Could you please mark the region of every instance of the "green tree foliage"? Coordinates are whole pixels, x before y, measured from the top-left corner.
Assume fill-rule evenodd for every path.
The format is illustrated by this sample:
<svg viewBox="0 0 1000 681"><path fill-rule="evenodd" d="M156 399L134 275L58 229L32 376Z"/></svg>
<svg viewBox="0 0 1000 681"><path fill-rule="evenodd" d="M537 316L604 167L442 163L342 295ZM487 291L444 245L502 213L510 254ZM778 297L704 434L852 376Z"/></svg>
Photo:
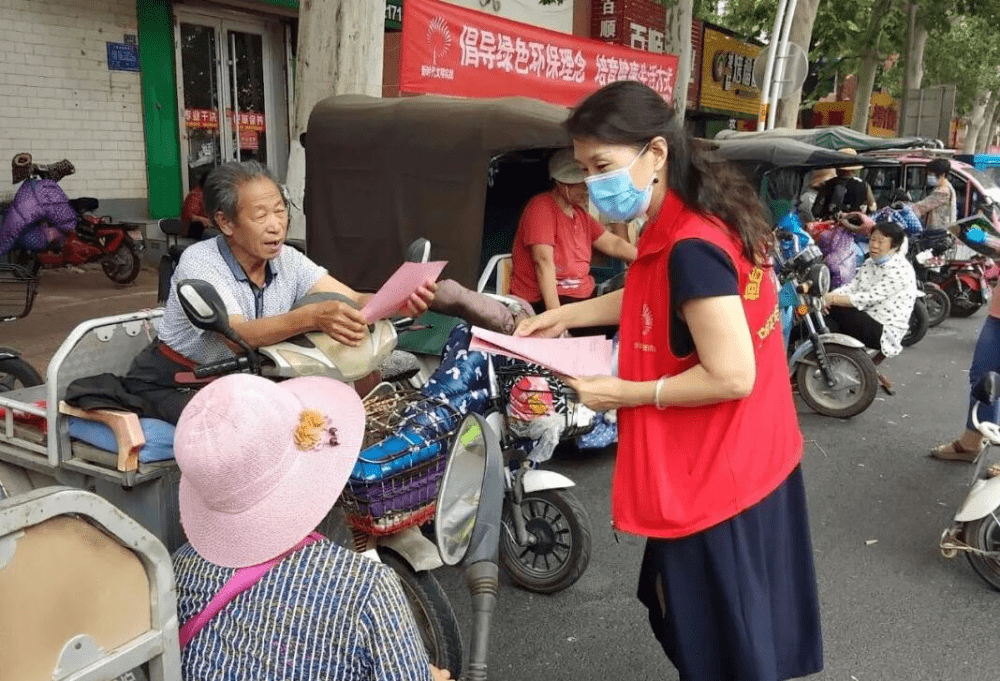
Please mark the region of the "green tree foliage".
<svg viewBox="0 0 1000 681"><path fill-rule="evenodd" d="M956 83L957 87L956 107L958 115L965 115L972 107L977 91L996 92L1000 90L1000 44L997 40L995 19L986 16L966 15L956 17L937 30L931 31L924 59L925 72L924 85Z"/></svg>

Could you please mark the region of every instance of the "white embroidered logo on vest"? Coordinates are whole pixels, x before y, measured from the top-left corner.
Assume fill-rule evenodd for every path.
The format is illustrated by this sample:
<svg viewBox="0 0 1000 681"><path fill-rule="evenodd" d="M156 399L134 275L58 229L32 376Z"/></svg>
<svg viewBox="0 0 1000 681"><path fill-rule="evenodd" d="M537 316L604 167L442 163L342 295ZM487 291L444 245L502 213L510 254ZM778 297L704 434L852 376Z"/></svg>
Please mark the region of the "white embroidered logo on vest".
<svg viewBox="0 0 1000 681"><path fill-rule="evenodd" d="M648 304L644 303L641 310L642 324L642 335L645 336L649 334L652 330L654 321L652 312Z"/></svg>

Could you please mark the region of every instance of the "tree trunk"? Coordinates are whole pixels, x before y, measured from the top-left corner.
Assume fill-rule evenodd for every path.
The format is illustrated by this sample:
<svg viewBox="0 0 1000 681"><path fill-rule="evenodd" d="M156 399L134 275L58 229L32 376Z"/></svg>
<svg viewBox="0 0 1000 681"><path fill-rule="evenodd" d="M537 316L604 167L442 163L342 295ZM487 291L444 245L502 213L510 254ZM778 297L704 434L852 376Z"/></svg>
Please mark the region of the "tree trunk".
<svg viewBox="0 0 1000 681"><path fill-rule="evenodd" d="M992 133L998 107L1000 103L1000 97L996 91L989 94L989 101L986 108L984 118L984 122L977 136L975 147L975 152L980 153L984 153L989 145L988 140Z"/></svg>
<svg viewBox="0 0 1000 681"><path fill-rule="evenodd" d="M306 130L312 109L321 100L336 94L355 93L381 97L383 60L384 4L367 0L301 0L296 61L293 128L286 184L293 203L289 236L299 238L305 237L305 220L301 210L305 176L305 155L299 137Z"/></svg>
<svg viewBox="0 0 1000 681"><path fill-rule="evenodd" d="M922 86L922 80L924 73L923 64L924 54L929 34L918 15L919 8L915 2L906 2L905 9L908 19L907 45L904 57L903 70L902 97L899 108L900 132L902 131L907 113L907 93L911 90L919 90Z"/></svg>
<svg viewBox="0 0 1000 681"><path fill-rule="evenodd" d="M857 84L851 128L862 133L867 133L871 99L874 88L874 83L879 62L879 56L875 48L870 48L865 51L860 62L857 75Z"/></svg>
<svg viewBox="0 0 1000 681"><path fill-rule="evenodd" d="M666 27L665 46L667 53L678 54L678 70L673 95L673 104L676 112L682 119L686 111L688 88L692 73L691 27L693 16L693 0L667 0L663 3L666 10Z"/></svg>
<svg viewBox="0 0 1000 681"><path fill-rule="evenodd" d="M881 28L894 0L878 0L872 7L867 30L860 40L863 51L857 74L858 79L854 107L854 111L851 128L866 134L870 109L870 102L874 87L875 78L880 61L879 48L879 39Z"/></svg>
<svg viewBox="0 0 1000 681"><path fill-rule="evenodd" d="M965 138L963 148L963 153L968 154L974 153L979 132L986 123L985 118L985 114L989 98L989 93L981 87L977 92L974 104L969 116L966 128Z"/></svg>
<svg viewBox="0 0 1000 681"><path fill-rule="evenodd" d="M813 28L819 5L819 0L798 0L792 22L789 35L789 42L794 43L801 47L808 56ZM798 87L789 97L779 100L775 122L775 126L793 128L797 127L802 97L802 90Z"/></svg>

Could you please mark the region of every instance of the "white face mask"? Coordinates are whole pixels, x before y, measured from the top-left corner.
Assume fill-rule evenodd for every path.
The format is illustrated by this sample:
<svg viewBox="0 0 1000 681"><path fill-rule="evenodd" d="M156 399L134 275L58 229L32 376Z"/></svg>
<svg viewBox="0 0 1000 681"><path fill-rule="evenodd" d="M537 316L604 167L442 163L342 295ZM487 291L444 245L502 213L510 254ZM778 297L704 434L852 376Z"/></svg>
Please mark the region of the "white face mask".
<svg viewBox="0 0 1000 681"><path fill-rule="evenodd" d="M936 187L939 182L938 177L934 175L929 175L926 180L926 184L931 187Z"/></svg>

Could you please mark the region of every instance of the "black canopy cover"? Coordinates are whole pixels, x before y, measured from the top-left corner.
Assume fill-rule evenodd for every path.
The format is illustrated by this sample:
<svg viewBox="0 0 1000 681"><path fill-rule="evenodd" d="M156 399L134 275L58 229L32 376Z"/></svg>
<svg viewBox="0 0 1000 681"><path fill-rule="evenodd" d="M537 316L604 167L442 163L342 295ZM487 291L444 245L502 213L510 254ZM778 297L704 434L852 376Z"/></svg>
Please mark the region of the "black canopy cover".
<svg viewBox="0 0 1000 681"><path fill-rule="evenodd" d="M473 287L478 276L490 161L499 154L517 150L552 149L571 145L571 140L562 125L569 113L565 108L525 98L467 100L433 96L386 99L357 95L340 95L323 100L312 111L304 141L306 156L305 214L308 255L342 281L358 290L376 290L402 262L407 244L421 236L432 242L432 259L450 262L443 275Z"/></svg>

